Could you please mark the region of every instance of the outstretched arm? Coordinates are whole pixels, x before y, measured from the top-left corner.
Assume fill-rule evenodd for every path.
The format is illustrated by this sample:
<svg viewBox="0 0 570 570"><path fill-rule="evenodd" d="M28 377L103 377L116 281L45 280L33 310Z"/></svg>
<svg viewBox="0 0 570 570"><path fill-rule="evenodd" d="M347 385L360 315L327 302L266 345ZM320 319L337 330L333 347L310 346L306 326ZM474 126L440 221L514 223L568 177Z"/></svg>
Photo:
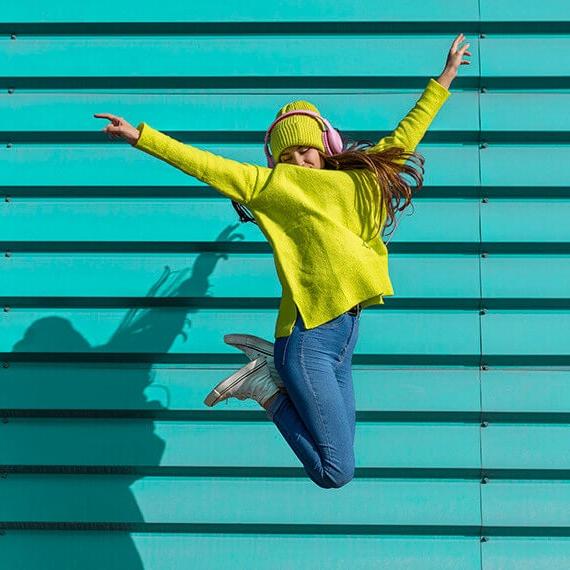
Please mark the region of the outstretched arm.
<svg viewBox="0 0 570 570"><path fill-rule="evenodd" d="M270 169L255 165L230 159L193 146L185 144L151 127L146 122L141 122L137 127L140 133L139 138L133 146L170 164L190 175L208 184L230 199L246 205L254 198L264 185L267 177L259 174Z"/></svg>
<svg viewBox="0 0 570 570"><path fill-rule="evenodd" d="M430 78L426 87L420 98L415 105L400 122L395 130L389 135L383 138L366 152L374 152L392 146L398 146L409 152L414 151L424 136L431 123L451 93L449 89L451 83L456 76L459 65L471 63L462 59L464 54L472 55L467 51L468 43L461 48L457 49L459 44L464 38L464 34L459 34L452 43L444 70L437 80Z"/></svg>
<svg viewBox="0 0 570 570"><path fill-rule="evenodd" d="M98 113L95 117L108 119L112 122L102 129L111 138L119 138L125 140L134 147L154 156L207 183L232 200L247 205L259 192L263 188L272 169L230 159L215 154L181 142L157 130L142 121L136 128L121 117L106 113Z"/></svg>

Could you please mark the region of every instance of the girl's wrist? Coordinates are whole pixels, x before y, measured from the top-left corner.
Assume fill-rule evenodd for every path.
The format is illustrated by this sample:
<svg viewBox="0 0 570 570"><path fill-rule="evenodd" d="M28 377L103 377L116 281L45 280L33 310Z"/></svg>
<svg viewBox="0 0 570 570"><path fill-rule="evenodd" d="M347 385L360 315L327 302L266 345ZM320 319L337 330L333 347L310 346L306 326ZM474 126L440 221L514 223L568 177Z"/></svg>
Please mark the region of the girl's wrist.
<svg viewBox="0 0 570 570"><path fill-rule="evenodd" d="M436 80L439 83L444 87L449 90L449 88L453 79L455 79L456 75L457 74L452 71L453 70L445 69Z"/></svg>
<svg viewBox="0 0 570 570"><path fill-rule="evenodd" d="M126 137L128 142L133 146L135 146L139 139L141 134L139 130L135 127L132 127L129 131Z"/></svg>

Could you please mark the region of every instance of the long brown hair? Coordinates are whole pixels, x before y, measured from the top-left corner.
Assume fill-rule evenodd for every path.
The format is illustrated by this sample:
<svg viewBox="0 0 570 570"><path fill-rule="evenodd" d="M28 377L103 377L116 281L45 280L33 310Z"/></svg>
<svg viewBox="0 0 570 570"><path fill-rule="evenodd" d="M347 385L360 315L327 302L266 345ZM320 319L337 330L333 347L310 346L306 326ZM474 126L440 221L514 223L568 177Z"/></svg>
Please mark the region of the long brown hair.
<svg viewBox="0 0 570 570"><path fill-rule="evenodd" d="M374 216L378 227L372 231L372 238L383 228L382 220L386 218L385 228L391 227L395 221L395 212L404 210L412 203L412 195L423 187L423 180L425 157L419 153L407 150L398 146L392 146L384 148L375 148L377 143L367 140L349 141L341 153L329 156L319 151L324 160L326 169L347 170L365 169L372 173L375 184L371 186L376 192L376 196L371 196L372 200L368 200L368 204L374 206L378 214ZM410 176L414 181L416 187L410 186L402 176L402 174ZM409 160L412 164L405 164ZM387 210L384 214L384 205ZM403 198L404 203L400 204ZM419 170L415 169L415 164Z"/></svg>
<svg viewBox="0 0 570 570"><path fill-rule="evenodd" d="M346 141L343 152L330 156L318 150L324 161L324 168L334 170L368 170L372 175L373 184L371 186L377 194L367 203L374 207L374 219L377 225L372 232L371 238L381 231L383 227L391 227L394 223L396 210L401 212L411 203L412 195L423 187L423 180L425 157L419 153L412 151L407 151L403 148L398 146L391 146L383 148L375 148L377 143L367 140ZM232 200L241 222L251 221L257 223L254 218L245 213L244 206ZM401 174L408 175L415 181L415 188L408 184ZM413 165L406 164L409 159ZM405 203L400 204L403 198ZM418 171L413 167L417 165ZM383 212L386 205L386 213ZM386 223L382 223L385 217Z"/></svg>

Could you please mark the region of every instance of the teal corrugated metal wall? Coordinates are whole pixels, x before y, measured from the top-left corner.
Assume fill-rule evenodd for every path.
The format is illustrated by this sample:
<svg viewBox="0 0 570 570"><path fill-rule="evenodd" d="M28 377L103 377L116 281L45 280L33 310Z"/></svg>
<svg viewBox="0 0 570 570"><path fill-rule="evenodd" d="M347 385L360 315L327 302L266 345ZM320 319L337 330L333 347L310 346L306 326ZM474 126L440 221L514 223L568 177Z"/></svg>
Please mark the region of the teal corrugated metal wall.
<svg viewBox="0 0 570 570"><path fill-rule="evenodd" d="M189 4L99 0L96 5L64 0L57 3L20 2L4 6L0 16L1 118L0 295L4 309L0 323L0 561L10 570L122 570L237 569L556 570L570 568L570 127L570 9L567 0L494 0L381 2L233 2ZM438 77L454 36L465 32L473 55L451 87L452 93L419 148L426 158L425 186L390 242L390 270L396 296L364 312L353 362L357 407L356 478L342 489L324 490L313 484L278 431L255 401L233 402L207 410L202 399L216 382L248 360L222 340L225 333L248 332L271 340L281 291L267 242L253 224L238 225L231 203L212 188L121 142L109 142L93 112L112 112L135 124L143 120L179 139L236 159L264 164L262 136L279 106L296 97L309 98L348 137L378 139L391 131L417 100L429 77Z"/></svg>

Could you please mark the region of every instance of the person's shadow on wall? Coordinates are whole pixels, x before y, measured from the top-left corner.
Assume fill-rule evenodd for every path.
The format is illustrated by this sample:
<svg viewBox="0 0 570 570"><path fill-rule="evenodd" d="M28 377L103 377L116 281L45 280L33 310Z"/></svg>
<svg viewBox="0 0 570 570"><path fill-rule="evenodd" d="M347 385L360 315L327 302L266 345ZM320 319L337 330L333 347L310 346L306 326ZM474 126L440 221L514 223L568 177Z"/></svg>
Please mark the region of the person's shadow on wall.
<svg viewBox="0 0 570 570"><path fill-rule="evenodd" d="M66 319L56 316L40 319L29 326L24 335L13 347L13 352L103 353L99 362L34 363L20 367L15 364L2 388L8 401L31 402L29 408L34 409L34 402L54 402L54 407L66 408L57 402L73 403L79 418L85 409L91 417L79 420L73 417L36 419L15 418L3 427L15 426L10 437L0 447L8 446L11 463L29 466L30 473L16 475L23 485L18 492L8 496L2 493L4 515L0 519L9 522L11 512L21 522L38 522L38 515L45 508L46 516L39 523L126 523L144 531L144 517L130 488L133 483L146 475L141 468L158 474L166 443L155 433L153 413L168 409L159 400L148 400L144 392L153 382L153 364L143 360L146 354L167 354L178 334L186 335L185 327L189 324L188 313L195 312L196 308L178 307L174 304L166 308L130 309L110 340L102 346L90 346L85 337ZM145 565L128 530L75 530L72 525L56 530L7 530L12 538L0 537L4 542L2 558L6 567L21 569L143 570ZM213 252L198 255L192 269L172 272L168 266L146 297L207 297L210 277L220 258L227 258L226 254ZM128 365L113 362L119 354L140 355L143 362ZM232 233L237 225L232 225L218 236L217 241L234 241L240 234ZM36 465L48 465L48 473L33 473Z"/></svg>

